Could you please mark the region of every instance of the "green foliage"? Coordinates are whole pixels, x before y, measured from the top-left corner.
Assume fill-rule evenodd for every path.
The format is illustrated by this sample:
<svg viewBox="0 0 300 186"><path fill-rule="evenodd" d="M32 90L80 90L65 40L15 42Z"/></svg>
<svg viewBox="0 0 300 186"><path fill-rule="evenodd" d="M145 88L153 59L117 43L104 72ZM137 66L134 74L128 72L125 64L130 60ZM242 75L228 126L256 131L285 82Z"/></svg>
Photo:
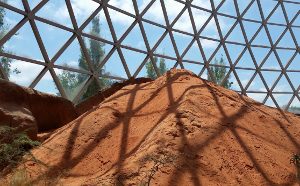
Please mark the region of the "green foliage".
<svg viewBox="0 0 300 186"><path fill-rule="evenodd" d="M67 71L63 71L63 73L58 75L59 78L62 84L62 85L66 91L67 95L73 94L75 89L79 87L86 81L86 75L82 74L78 74L71 72ZM87 48L89 56L91 60L91 64L94 69L98 72L100 71L103 74L107 74L104 69L100 69L99 70L98 65L103 58L104 58L105 52L103 48L104 47L104 43L91 39L89 39L89 48ZM93 95L99 91L99 90L109 86L112 84L112 81L106 78L99 78L100 86L98 83L94 78L87 88L86 92L83 95L81 99L84 99L89 97ZM99 15L92 20L92 27L90 33L90 34L96 36L96 37L100 37L100 31L101 33L100 26L100 20ZM88 70L89 72L89 68L85 58L84 52L81 50L80 56L78 60L78 64L81 69Z"/></svg>
<svg viewBox="0 0 300 186"><path fill-rule="evenodd" d="M211 78L209 72L208 73L208 80L211 81L214 79L214 81L213 82L224 87L225 88L230 89L232 84L232 82L229 82L229 77L225 80L223 84L222 83L222 82L225 77L227 73L227 69L226 69L224 60L222 55L221 60L214 59L214 63L213 64L218 66L213 66L209 67L210 71L211 71L214 78Z"/></svg>
<svg viewBox="0 0 300 186"><path fill-rule="evenodd" d="M11 72L11 65L12 59L4 57L0 57L0 65L1 65L3 69L5 74L9 77ZM7 28L4 21L5 13L5 9L2 7L0 7L0 39L4 36L7 31ZM0 46L0 52L4 52L9 53L9 51L5 51L4 48L4 46ZM20 72L15 70L18 70L16 69L12 72ZM6 2L5 0L4 2Z"/></svg>
<svg viewBox="0 0 300 186"><path fill-rule="evenodd" d="M160 58L159 61L159 65L157 65L158 61L158 57L155 56L154 59L155 64L158 66L158 69L161 75L165 73L167 70L165 62L165 59L164 58ZM157 77L157 75L151 61L148 61L146 64L147 73L147 77L151 78L152 79L156 79Z"/></svg>
<svg viewBox="0 0 300 186"><path fill-rule="evenodd" d="M32 148L38 146L40 143L36 141L31 140L24 132L17 132L15 128L10 127L6 126L0 126L0 171L4 169L5 167L10 166L14 166L22 159L23 155L27 152Z"/></svg>

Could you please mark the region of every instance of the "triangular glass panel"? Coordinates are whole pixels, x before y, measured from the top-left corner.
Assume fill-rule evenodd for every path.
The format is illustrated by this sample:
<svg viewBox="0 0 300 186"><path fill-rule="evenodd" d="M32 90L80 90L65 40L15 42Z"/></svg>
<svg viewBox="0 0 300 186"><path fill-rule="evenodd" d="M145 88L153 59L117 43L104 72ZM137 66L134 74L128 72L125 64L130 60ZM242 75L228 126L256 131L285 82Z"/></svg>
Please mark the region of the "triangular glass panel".
<svg viewBox="0 0 300 186"><path fill-rule="evenodd" d="M145 0L141 1L136 1L138 6L139 12L140 13L142 13L144 10L148 5L151 1L152 0Z"/></svg>
<svg viewBox="0 0 300 186"><path fill-rule="evenodd" d="M262 66L262 69L266 69L270 70L268 69L275 70L281 70L281 68L280 64L279 64L277 59L274 53L275 52L272 52Z"/></svg>
<svg viewBox="0 0 300 186"><path fill-rule="evenodd" d="M199 74L203 67L204 66L200 64L190 63L185 62L183 63L185 68L185 69L189 70L196 74L197 75Z"/></svg>
<svg viewBox="0 0 300 186"><path fill-rule="evenodd" d="M264 59L265 59L268 54L269 54L270 50L269 48L256 47L252 47L251 49L253 53L254 57L255 58L258 65L260 65Z"/></svg>
<svg viewBox="0 0 300 186"><path fill-rule="evenodd" d="M194 5L198 7L204 8L208 10L209 10L213 9L211 8L211 4L210 1L197 0L193 0L192 3Z"/></svg>
<svg viewBox="0 0 300 186"><path fill-rule="evenodd" d="M289 22L292 21L292 20L299 10L299 6L295 6L295 5L294 3L284 2L283 4L289 20Z"/></svg>
<svg viewBox="0 0 300 186"><path fill-rule="evenodd" d="M298 98L296 97L295 96L288 110L290 112L297 113L295 114L300 114L300 102Z"/></svg>
<svg viewBox="0 0 300 186"><path fill-rule="evenodd" d="M204 51L204 53L206 57L207 61L208 60L212 57L211 56L215 50L216 50L220 43L216 41L212 40L202 39L200 39L201 44Z"/></svg>
<svg viewBox="0 0 300 186"><path fill-rule="evenodd" d="M174 25L173 28L179 30L190 33L194 33L192 26L192 25L188 11L189 10L185 10L181 16Z"/></svg>
<svg viewBox="0 0 300 186"><path fill-rule="evenodd" d="M252 44L253 45L269 46L270 46L270 42L267 35L265 28L262 28L258 34L253 41Z"/></svg>
<svg viewBox="0 0 300 186"><path fill-rule="evenodd" d="M36 24L38 28L45 47L47 51L49 58L51 59L59 50L67 41L72 35L72 33L49 25L38 21L36 21Z"/></svg>
<svg viewBox="0 0 300 186"><path fill-rule="evenodd" d="M297 16L295 20L293 21L292 25L297 26L299 26L300 24L300 16Z"/></svg>
<svg viewBox="0 0 300 186"><path fill-rule="evenodd" d="M260 1L260 2L265 19L266 18L268 17L271 12L275 7L278 3L277 1Z"/></svg>
<svg viewBox="0 0 300 186"><path fill-rule="evenodd" d="M292 87L291 89L290 85L287 80L285 76L282 76L277 84L273 90L273 92L293 92Z"/></svg>
<svg viewBox="0 0 300 186"><path fill-rule="evenodd" d="M276 51L278 55L283 66L285 67L290 60L292 59L293 55L295 55L295 51L293 50L277 49L276 50Z"/></svg>
<svg viewBox="0 0 300 186"><path fill-rule="evenodd" d="M200 73L203 72L201 73L203 74L199 74L202 79L208 80L209 78L208 79L209 75L209 72L208 74L207 67L206 69L203 65L203 69L201 69Z"/></svg>
<svg viewBox="0 0 300 186"><path fill-rule="evenodd" d="M217 65L228 66L229 66L228 60L224 49L222 45L218 50L217 52L213 57L213 61L209 64L215 63L215 62L219 64ZM218 62L223 61L220 63Z"/></svg>
<svg viewBox="0 0 300 186"><path fill-rule="evenodd" d="M185 4L181 3L182 2L172 1L164 1L164 2L166 9L169 22L171 24L178 15L181 10L185 7ZM189 15L184 13L183 13L179 19L177 21L174 26L179 22L180 27L183 26L183 27L185 26L181 24L190 24L189 17ZM188 23L184 23L187 21L189 21ZM184 11L187 12L187 11L188 10ZM177 8L174 8L175 7Z"/></svg>
<svg viewBox="0 0 300 186"><path fill-rule="evenodd" d="M195 41L188 51L187 52L183 58L183 60L190 60L196 62L201 62L203 63L204 61L198 45L196 41Z"/></svg>
<svg viewBox="0 0 300 186"><path fill-rule="evenodd" d="M69 100L73 100L79 92L81 90L88 79L89 77L89 75L66 70L58 69L54 69L55 72Z"/></svg>
<svg viewBox="0 0 300 186"><path fill-rule="evenodd" d="M280 76L281 72L275 71L262 71L262 74L266 83L267 83L268 87L271 87L269 88L273 87L273 86L275 82L278 78Z"/></svg>
<svg viewBox="0 0 300 186"><path fill-rule="evenodd" d="M295 44L289 31L287 31L280 41L277 46L280 47L285 47L296 48Z"/></svg>
<svg viewBox="0 0 300 186"><path fill-rule="evenodd" d="M240 12L241 15L247 7L248 7L252 0L244 0L242 1L237 1L239 10ZM256 3L256 1L253 2Z"/></svg>
<svg viewBox="0 0 300 186"><path fill-rule="evenodd" d="M85 57L81 49L81 47L77 39L75 39L62 54L57 60L54 65L65 66L75 69L79 69L87 71L89 71L89 69L85 59ZM85 44L87 47L87 40L85 40Z"/></svg>
<svg viewBox="0 0 300 186"><path fill-rule="evenodd" d="M227 17L219 15L218 14L218 19L221 31L224 38L225 38L225 35L226 37L229 31L230 30L237 20L232 18Z"/></svg>
<svg viewBox="0 0 300 186"><path fill-rule="evenodd" d="M215 77L211 79L214 79L216 84L221 85L221 82L224 80L221 77L225 76L229 70L228 65L229 67L228 59L227 61L226 55L224 55L222 47L217 53L214 58L209 65L210 65L209 68L212 73L212 75ZM229 81L227 86L229 87ZM221 74L222 74L224 75L220 75Z"/></svg>
<svg viewBox="0 0 300 186"><path fill-rule="evenodd" d="M143 18L150 20L152 20L162 25L166 25L165 19L164 16L161 5L160 1L155 1L144 15Z"/></svg>
<svg viewBox="0 0 300 186"><path fill-rule="evenodd" d="M21 10L24 10L24 7L22 1L14 1L10 0L5 2L6 1L1 0L1 2L5 3L12 6Z"/></svg>
<svg viewBox="0 0 300 186"><path fill-rule="evenodd" d="M300 80L299 75L300 77L300 72L287 72L287 76L288 76L294 88L297 89L300 85Z"/></svg>
<svg viewBox="0 0 300 186"><path fill-rule="evenodd" d="M269 96L265 103L264 104L270 107L272 107L276 108L276 105L271 97ZM273 96L275 97L274 94ZM278 102L277 104L279 105ZM274 99L275 99L275 98L274 97ZM277 100L276 101L277 103Z"/></svg>
<svg viewBox="0 0 300 186"><path fill-rule="evenodd" d="M273 43L275 43L279 38L281 34L282 34L286 27L282 26L272 25L268 24L268 30L271 36Z"/></svg>
<svg viewBox="0 0 300 186"><path fill-rule="evenodd" d="M166 66L166 70L171 70L169 69L174 68L177 63L177 61L164 58L159 58L158 62L160 59L164 60L164 62ZM165 74L163 73L162 72L164 71L162 71L161 70L161 74ZM159 64L157 65L158 67L159 69Z"/></svg>
<svg viewBox="0 0 300 186"><path fill-rule="evenodd" d="M225 1L221 0L213 0L215 8L217 9L217 8L220 4L220 3ZM222 6L222 5L221 4L221 6Z"/></svg>
<svg viewBox="0 0 300 186"><path fill-rule="evenodd" d="M84 28L83 32L99 38L102 38L107 40L113 42L113 40L108 24L105 16L103 12L104 11L100 11L95 18L93 18L91 22ZM97 29L97 24L98 26L99 29ZM99 23L100 21L100 25Z"/></svg>
<svg viewBox="0 0 300 186"><path fill-rule="evenodd" d="M147 51L147 50L142 34L138 25L134 25L136 26L133 28L122 42L122 45L128 46L142 50Z"/></svg>
<svg viewBox="0 0 300 186"><path fill-rule="evenodd" d="M237 24L229 36L226 40L228 41L241 43L245 43L245 41L241 28L239 24Z"/></svg>
<svg viewBox="0 0 300 186"><path fill-rule="evenodd" d="M38 16L43 18L60 24L66 26L70 28L73 28L72 24L67 7L65 1L50 1L44 5L36 14ZM52 29L51 31L53 31Z"/></svg>
<svg viewBox="0 0 300 186"><path fill-rule="evenodd" d="M262 103L265 98L267 94L265 93L247 93L247 96L256 101Z"/></svg>
<svg viewBox="0 0 300 186"><path fill-rule="evenodd" d="M145 31L150 47L153 48L154 46L166 30L160 27L144 22L143 23L144 31Z"/></svg>
<svg viewBox="0 0 300 186"><path fill-rule="evenodd" d="M104 60L107 55L111 50L113 47L113 45L107 44L103 42L96 40L84 37L83 38L84 40L87 48L89 52L89 54L88 52L91 61L94 66L95 70L97 68L101 61L102 62Z"/></svg>
<svg viewBox="0 0 300 186"><path fill-rule="evenodd" d="M111 18L111 19L114 29L117 38L120 39L126 31L134 21L134 18L131 17L122 13L112 9L107 9L109 10L109 14Z"/></svg>
<svg viewBox="0 0 300 186"><path fill-rule="evenodd" d="M188 35L182 34L178 32L173 31L173 36L176 43L177 48L180 55L182 54L190 43L192 40L194 38Z"/></svg>
<svg viewBox="0 0 300 186"><path fill-rule="evenodd" d="M6 58L10 60L10 67L5 71L9 72L9 77L10 81L11 81L22 86L29 86L38 75L45 67L44 66L35 64L13 59L8 58Z"/></svg>
<svg viewBox="0 0 300 186"><path fill-rule="evenodd" d="M211 13L195 8L191 7L191 9L193 16L195 24L197 31L198 32L202 27L211 15ZM193 2L195 2L194 0Z"/></svg>
<svg viewBox="0 0 300 186"><path fill-rule="evenodd" d="M31 9L33 9L42 1L40 0L31 0L29 1L28 2L28 3Z"/></svg>
<svg viewBox="0 0 300 186"><path fill-rule="evenodd" d="M274 93L272 94L273 96L280 108L284 110L291 99L293 95L291 94L286 94ZM268 103L268 102L269 101L265 102Z"/></svg>
<svg viewBox="0 0 300 186"><path fill-rule="evenodd" d="M172 57L176 57L175 51L174 50L173 45L170 38L169 34L168 33L156 49L155 52L155 53L162 54Z"/></svg>
<svg viewBox="0 0 300 186"><path fill-rule="evenodd" d="M101 4L94 2L96 1L88 0L74 0L70 2L72 2L72 5L73 11L79 28L89 17L100 5ZM68 10L63 10L66 11Z"/></svg>
<svg viewBox="0 0 300 186"><path fill-rule="evenodd" d="M217 26L215 22L215 20L216 19L212 18L201 33L200 36L203 36L208 38L217 39L219 40L220 38L218 33Z"/></svg>
<svg viewBox="0 0 300 186"><path fill-rule="evenodd" d="M300 54L298 53L295 58L294 58L290 64L287 69L290 70L300 70L299 62L300 60Z"/></svg>
<svg viewBox="0 0 300 186"><path fill-rule="evenodd" d="M296 27L292 27L292 30L294 34L295 38L299 46L300 40L300 34L295 34L296 33L300 33L300 28Z"/></svg>
<svg viewBox="0 0 300 186"><path fill-rule="evenodd" d="M17 34L12 36L4 45L4 49L8 52L10 52L16 55L29 58L35 60L44 61L44 59L40 50L36 39L29 23L30 22L27 22L18 30Z"/></svg>
<svg viewBox="0 0 300 186"><path fill-rule="evenodd" d="M2 30L0 36L1 39L5 34L6 33L18 24L24 17L24 16L20 14L10 10L3 7L1 7L4 15L3 19L3 23L0 28ZM18 3L13 3L16 4ZM21 2L20 4L22 4ZM22 6L23 8L23 5Z"/></svg>
<svg viewBox="0 0 300 186"><path fill-rule="evenodd" d="M162 58L155 56L154 59L156 65L161 75L164 75L167 71L175 66L176 62L177 61L170 60L163 58ZM147 77L152 79L156 79L157 78L157 74L155 70L154 69L153 64L149 59L145 64L141 71L139 72L137 76L140 77Z"/></svg>
<svg viewBox="0 0 300 186"><path fill-rule="evenodd" d="M243 87L245 88L248 83L249 82L251 78L254 74L255 71L253 70L236 69L235 69L236 72L238 76Z"/></svg>
<svg viewBox="0 0 300 186"><path fill-rule="evenodd" d="M225 81L225 85L222 86L226 86L224 87L235 91L240 91L238 92L242 91L242 90L236 77L232 71L231 71L229 76L228 81Z"/></svg>
<svg viewBox="0 0 300 186"><path fill-rule="evenodd" d="M218 11L218 12L229 15L233 16L237 16L235 7L234 2L233 0L226 0L224 4L223 2L223 4Z"/></svg>
<svg viewBox="0 0 300 186"><path fill-rule="evenodd" d="M137 78L142 77L148 77L152 75L156 75L156 74L153 67L152 62L151 64L150 59L148 59L148 60L142 67L139 71L136 71L136 74L135 74Z"/></svg>
<svg viewBox="0 0 300 186"><path fill-rule="evenodd" d="M142 63L144 60L146 56L146 54L141 53L130 50L123 48L122 47L122 52L125 59L127 65L131 74L135 74L135 73L138 68Z"/></svg>
<svg viewBox="0 0 300 186"><path fill-rule="evenodd" d="M256 1L255 1L247 11L243 17L247 19L255 20L260 21L261 21L261 18L259 8Z"/></svg>
<svg viewBox="0 0 300 186"><path fill-rule="evenodd" d="M269 19L268 21L269 23L273 23L286 24L286 22L281 6L278 6L275 11Z"/></svg>
<svg viewBox="0 0 300 186"><path fill-rule="evenodd" d="M254 40L253 38L256 33L260 27L262 25L259 23L247 21L242 21L244 28L249 42L250 41L253 39Z"/></svg>
<svg viewBox="0 0 300 186"><path fill-rule="evenodd" d="M109 74L116 77L125 78L127 79L128 78L127 74L125 70L122 62L117 51L115 51L105 64L105 71ZM119 68L116 68L117 67Z"/></svg>
<svg viewBox="0 0 300 186"><path fill-rule="evenodd" d="M231 58L233 65L241 54L242 54L243 50L245 50L245 46L232 44L228 43L226 43L226 47Z"/></svg>
<svg viewBox="0 0 300 186"><path fill-rule="evenodd" d="M247 90L252 91L256 91L267 92L267 90L259 74L257 73L255 77L251 83Z"/></svg>
<svg viewBox="0 0 300 186"><path fill-rule="evenodd" d="M127 0L127 1L123 3L122 1L108 1L108 4L123 10L124 11L129 12L127 13L135 14L135 12L133 4L131 0Z"/></svg>
<svg viewBox="0 0 300 186"><path fill-rule="evenodd" d="M55 83L53 80L53 79L49 71L41 78L41 79L38 83L34 88L34 89L39 91L42 92L54 95L60 95Z"/></svg>
<svg viewBox="0 0 300 186"><path fill-rule="evenodd" d="M255 69L254 61L253 60L248 50L246 50L246 51L242 56L239 61L236 65L236 67L244 68L248 68Z"/></svg>

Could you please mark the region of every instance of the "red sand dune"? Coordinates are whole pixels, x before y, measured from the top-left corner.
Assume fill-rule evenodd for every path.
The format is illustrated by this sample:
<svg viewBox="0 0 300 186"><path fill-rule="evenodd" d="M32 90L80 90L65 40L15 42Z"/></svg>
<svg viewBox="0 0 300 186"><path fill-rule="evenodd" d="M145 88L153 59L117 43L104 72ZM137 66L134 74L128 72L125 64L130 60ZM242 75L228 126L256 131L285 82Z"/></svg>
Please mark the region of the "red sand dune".
<svg viewBox="0 0 300 186"><path fill-rule="evenodd" d="M57 130L38 148L31 152L41 163L26 162L27 171L36 184L44 184L46 179L53 184L76 185L144 185L150 182L150 185L268 185L276 184L283 185L296 185L295 168L290 162L291 156L299 151L300 135L300 118L290 113L283 112L263 105L233 91L225 89L207 81L200 79L188 71L182 70L172 70L155 81L139 84L125 86L114 94L73 121Z"/></svg>

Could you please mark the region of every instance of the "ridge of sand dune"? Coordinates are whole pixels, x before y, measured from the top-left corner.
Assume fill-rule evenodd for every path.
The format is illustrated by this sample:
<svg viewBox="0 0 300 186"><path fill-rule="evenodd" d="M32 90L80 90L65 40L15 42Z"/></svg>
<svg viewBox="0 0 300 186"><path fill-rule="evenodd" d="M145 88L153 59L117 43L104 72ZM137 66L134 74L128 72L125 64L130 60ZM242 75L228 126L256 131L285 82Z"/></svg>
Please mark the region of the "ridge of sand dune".
<svg viewBox="0 0 300 186"><path fill-rule="evenodd" d="M286 185L295 184L295 169L290 163L291 155L299 150L300 134L300 119L295 115L264 106L246 97L203 80L186 70L171 70L163 76L152 82L126 86L72 122L58 130L38 148L32 151L33 155L42 163L27 162L26 166L31 178L37 183L45 183L41 181L47 176L53 182L68 185L140 185L150 182L150 185L267 185L275 184Z"/></svg>

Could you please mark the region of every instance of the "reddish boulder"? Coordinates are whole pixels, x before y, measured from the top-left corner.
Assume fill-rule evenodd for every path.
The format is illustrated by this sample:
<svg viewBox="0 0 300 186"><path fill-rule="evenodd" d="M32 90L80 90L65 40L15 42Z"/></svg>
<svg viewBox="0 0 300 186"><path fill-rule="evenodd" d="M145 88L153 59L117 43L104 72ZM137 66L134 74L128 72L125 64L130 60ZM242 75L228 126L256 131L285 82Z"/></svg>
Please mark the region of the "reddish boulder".
<svg viewBox="0 0 300 186"><path fill-rule="evenodd" d="M10 125L8 126L16 127L21 130L28 130L27 132L31 138L36 138L37 132L40 132L49 130L56 129L75 119L78 115L72 102L63 98L56 96L39 92L35 90L29 88L25 88L10 82L4 80L0 80L0 125Z"/></svg>

